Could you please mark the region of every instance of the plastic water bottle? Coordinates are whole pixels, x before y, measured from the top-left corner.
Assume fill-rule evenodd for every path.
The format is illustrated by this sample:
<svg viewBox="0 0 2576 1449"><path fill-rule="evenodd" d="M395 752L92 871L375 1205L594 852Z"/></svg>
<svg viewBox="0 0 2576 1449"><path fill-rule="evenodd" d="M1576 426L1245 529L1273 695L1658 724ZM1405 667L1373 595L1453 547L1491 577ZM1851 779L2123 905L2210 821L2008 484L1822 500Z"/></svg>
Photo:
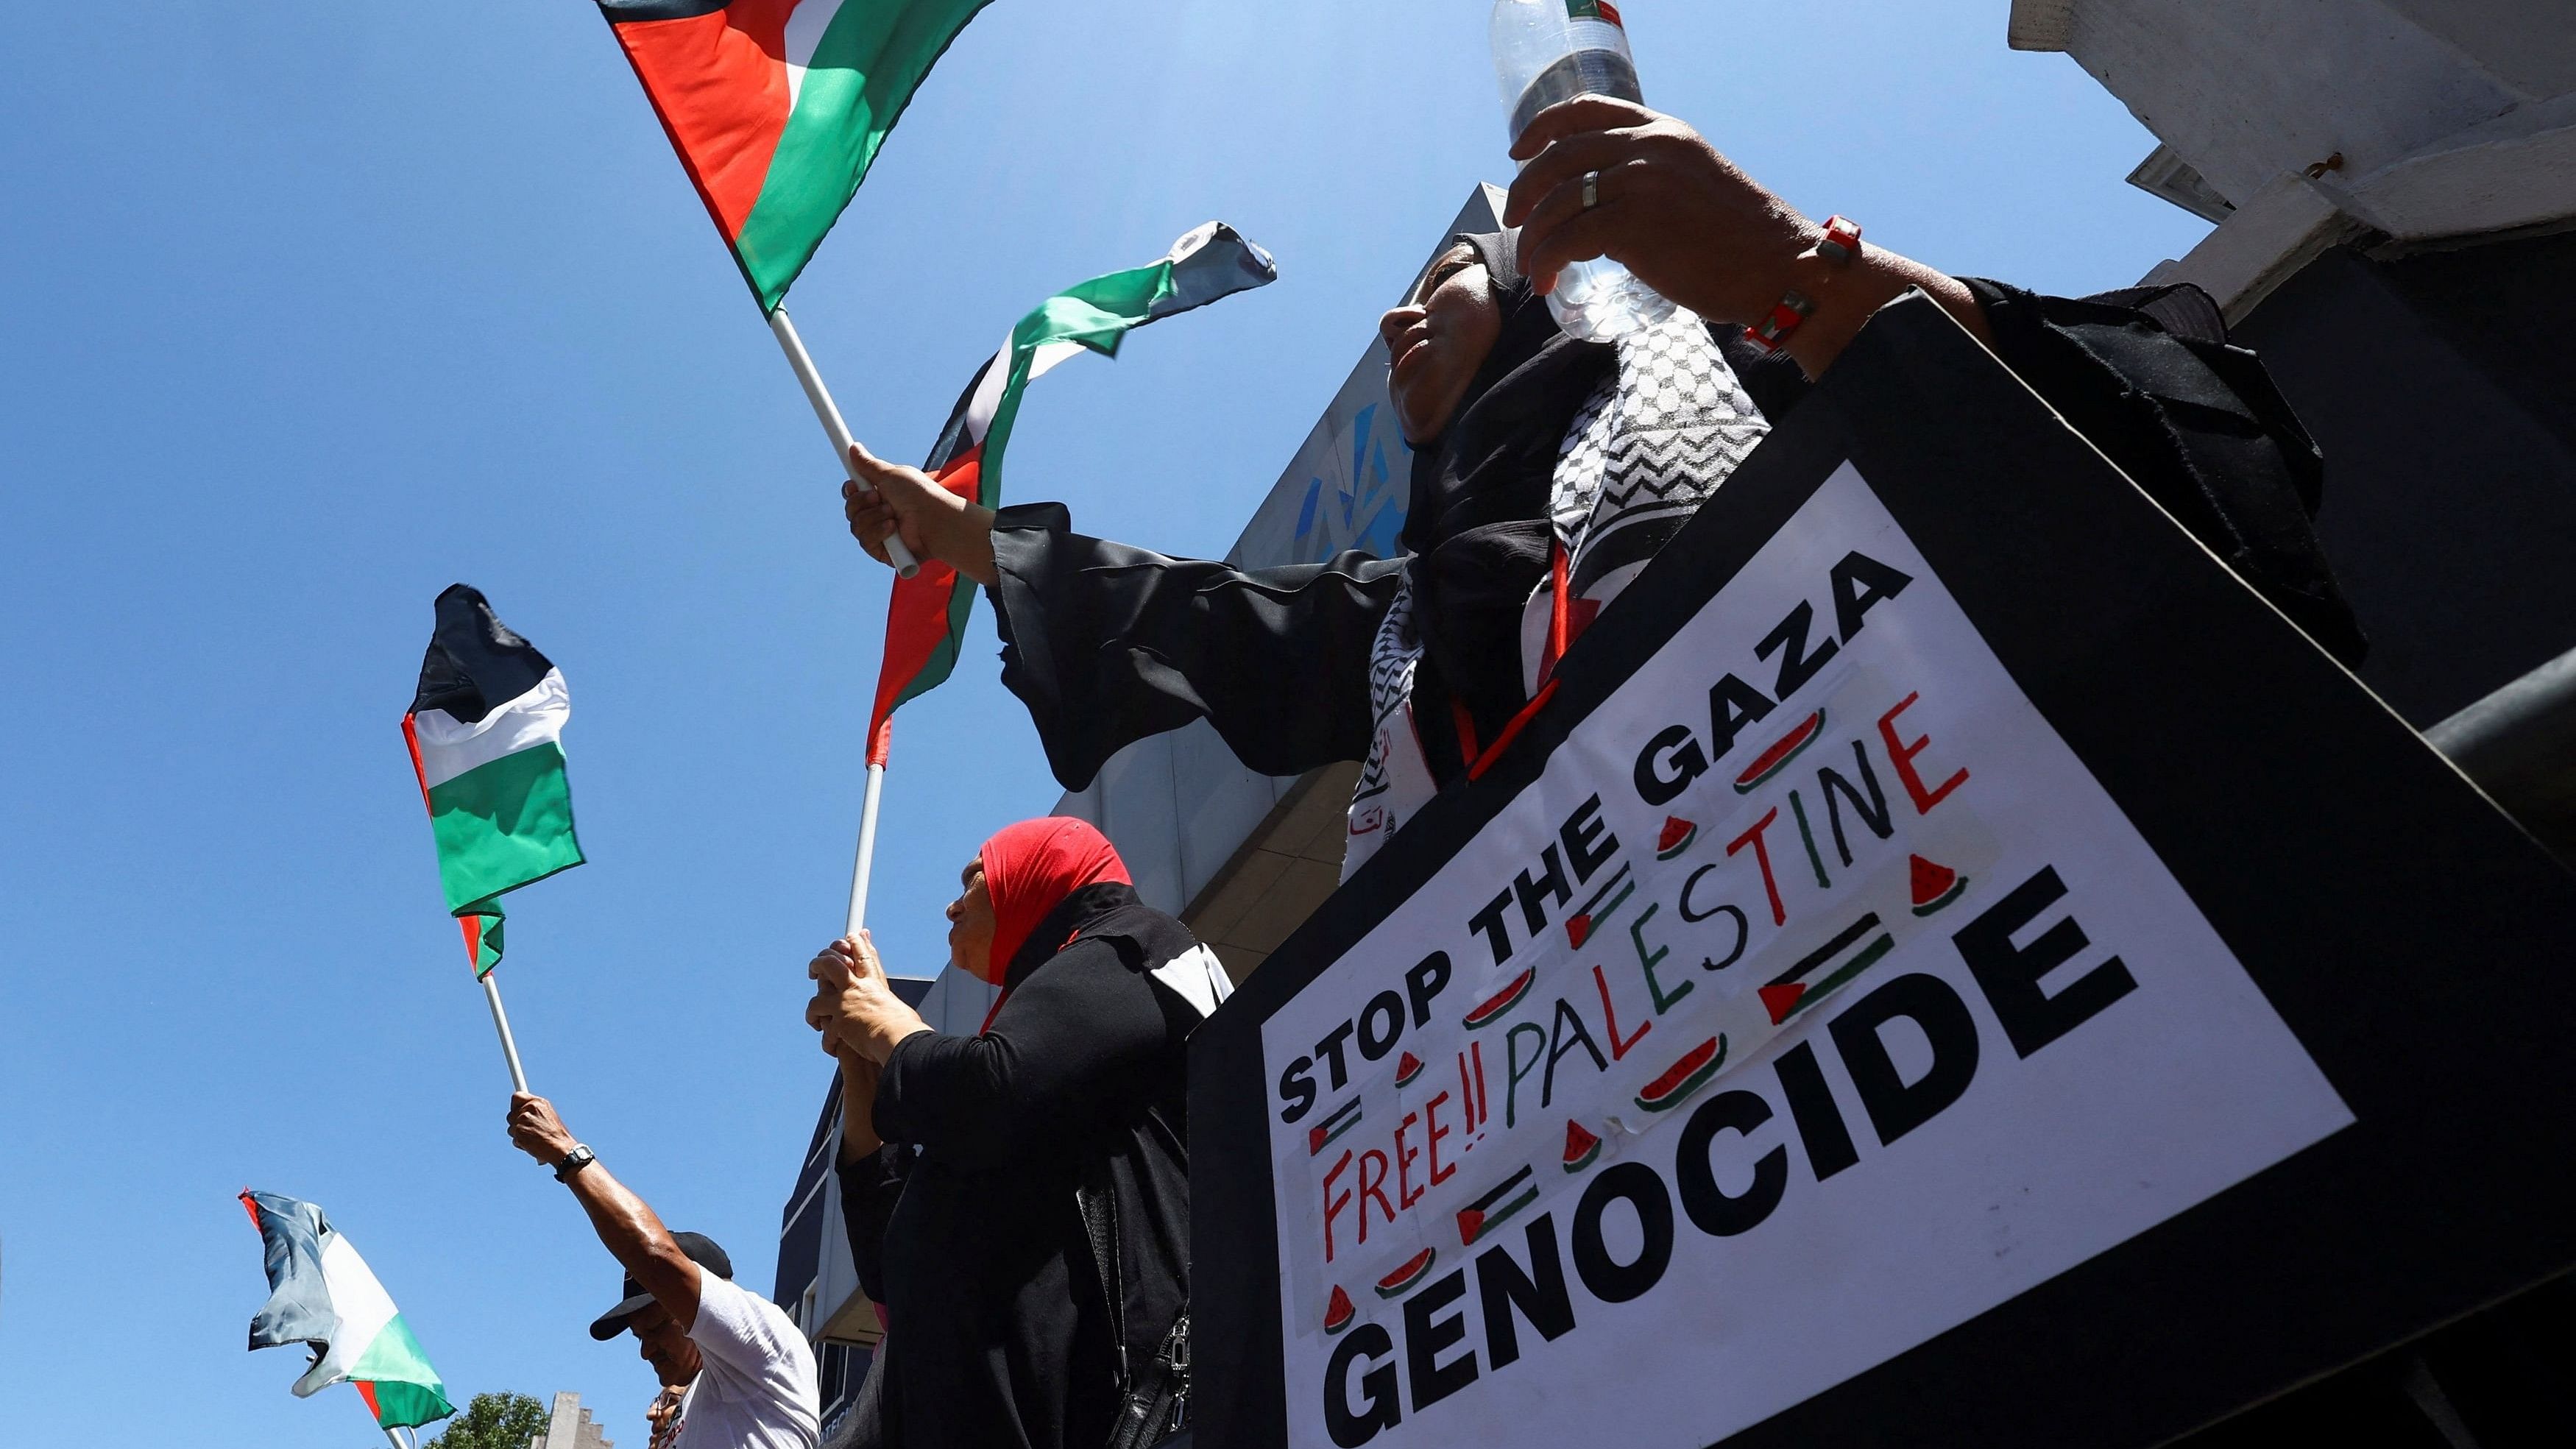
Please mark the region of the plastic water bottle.
<svg viewBox="0 0 2576 1449"><path fill-rule="evenodd" d="M1642 91L1621 18L1613 0L1496 0L1491 16L1491 44L1511 137L1516 141L1541 110L1578 95L1600 95L1642 104ZM1566 265L1547 302L1564 332L1582 340L1611 342L1670 317L1674 306L1608 257Z"/></svg>

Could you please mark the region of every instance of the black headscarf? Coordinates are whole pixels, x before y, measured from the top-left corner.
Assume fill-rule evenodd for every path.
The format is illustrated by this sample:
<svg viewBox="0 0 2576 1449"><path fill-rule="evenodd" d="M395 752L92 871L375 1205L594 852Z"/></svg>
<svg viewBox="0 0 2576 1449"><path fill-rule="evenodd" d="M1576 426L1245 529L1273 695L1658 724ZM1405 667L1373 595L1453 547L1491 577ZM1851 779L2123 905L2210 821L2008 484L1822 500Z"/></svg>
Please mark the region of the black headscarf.
<svg viewBox="0 0 2576 1449"><path fill-rule="evenodd" d="M1475 249L1493 279L1502 310L1501 333L1441 437L1415 451L1408 518L1399 540L1412 555L1411 581L1429 669L1416 675L1416 717L1437 776L1449 778L1450 720L1420 706L1453 697L1465 702L1479 741L1490 741L1525 701L1519 656L1522 610L1548 569L1550 494L1565 435L1586 399L1616 367L1615 349L1566 337L1517 265L1516 231L1456 237Z"/></svg>

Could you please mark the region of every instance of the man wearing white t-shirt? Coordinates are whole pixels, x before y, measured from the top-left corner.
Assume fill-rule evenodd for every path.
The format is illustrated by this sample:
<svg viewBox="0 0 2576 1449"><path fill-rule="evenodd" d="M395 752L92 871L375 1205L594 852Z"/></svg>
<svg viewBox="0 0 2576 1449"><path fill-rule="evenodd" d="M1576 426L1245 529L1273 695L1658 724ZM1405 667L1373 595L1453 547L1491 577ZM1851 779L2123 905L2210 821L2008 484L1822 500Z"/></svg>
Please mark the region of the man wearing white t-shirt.
<svg viewBox="0 0 2576 1449"><path fill-rule="evenodd" d="M626 1270L622 1301L591 1325L592 1337L604 1341L630 1330L666 1390L655 1408L652 1449L816 1449L819 1435L819 1392L815 1363L804 1336L776 1304L733 1283L729 1256L700 1233L669 1233L651 1208L615 1179L568 1130L547 1100L524 1093L513 1096L508 1125L513 1142L570 1186L604 1244Z"/></svg>

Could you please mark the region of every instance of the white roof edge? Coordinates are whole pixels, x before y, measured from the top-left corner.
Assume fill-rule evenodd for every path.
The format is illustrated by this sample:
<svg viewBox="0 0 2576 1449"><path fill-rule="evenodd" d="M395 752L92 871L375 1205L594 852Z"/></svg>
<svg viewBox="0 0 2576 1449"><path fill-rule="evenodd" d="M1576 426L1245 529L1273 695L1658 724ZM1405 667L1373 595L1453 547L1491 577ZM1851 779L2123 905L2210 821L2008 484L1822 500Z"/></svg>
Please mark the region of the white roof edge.
<svg viewBox="0 0 2576 1449"><path fill-rule="evenodd" d="M2331 196L2305 176L2289 173L2261 190L2182 258L2161 263L2143 279L2151 285L2190 282L2211 293L2231 323L2240 320L2297 270L2362 229Z"/></svg>
<svg viewBox="0 0 2576 1449"><path fill-rule="evenodd" d="M2538 131L2492 138L2411 156L2364 176L2314 179L2294 173L2278 176L2180 259L2162 262L2143 279L2150 284L2191 282L2210 292L2232 322L2243 318L2285 280L2325 251L2370 231L2402 243L2528 232L2576 220L2576 123Z"/></svg>

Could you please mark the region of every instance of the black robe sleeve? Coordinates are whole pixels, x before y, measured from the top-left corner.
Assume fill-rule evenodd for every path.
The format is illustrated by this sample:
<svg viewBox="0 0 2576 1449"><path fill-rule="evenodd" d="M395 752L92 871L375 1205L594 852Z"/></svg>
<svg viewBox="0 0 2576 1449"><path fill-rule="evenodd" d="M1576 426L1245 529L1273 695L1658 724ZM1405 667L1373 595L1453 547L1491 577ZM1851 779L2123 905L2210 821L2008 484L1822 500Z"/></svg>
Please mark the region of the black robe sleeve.
<svg viewBox="0 0 2576 1449"><path fill-rule="evenodd" d="M2322 493L2323 457L2252 352L2225 343L2224 323L2213 304L2195 288L2141 289L2084 300L2041 296L1987 280L1965 279L1985 311L1998 357L2200 541L2332 655L2350 666L2367 652L2365 638L2338 585L2311 524Z"/></svg>
<svg viewBox="0 0 2576 1449"><path fill-rule="evenodd" d="M962 1172L993 1171L1060 1154L1105 1119L1115 1121L1156 1065L1168 1060L1187 1029L1162 1005L1150 976L1130 968L1112 939L1079 940L1042 964L1011 990L989 1029L977 1036L919 1032L898 1043L881 1076L873 1122L883 1139L920 1146L929 1160Z"/></svg>
<svg viewBox="0 0 2576 1449"><path fill-rule="evenodd" d="M1323 764L1364 757L1371 742L1367 668L1375 633L1398 588L1405 562L1346 552L1323 564L1247 570L1216 562L1177 559L1071 533L1069 515L1060 504L1033 504L1001 510L992 535L999 581L990 589L1003 646L1003 681L1029 708L1056 777L1068 790L1086 788L1112 753L1134 741L1206 717L1244 765L1267 774L1294 775Z"/></svg>
<svg viewBox="0 0 2576 1449"><path fill-rule="evenodd" d="M875 1152L856 1159L835 1162L845 1231L862 1292L874 1303L886 1303L884 1279L884 1237L900 1196L909 1165L910 1147L889 1142Z"/></svg>

